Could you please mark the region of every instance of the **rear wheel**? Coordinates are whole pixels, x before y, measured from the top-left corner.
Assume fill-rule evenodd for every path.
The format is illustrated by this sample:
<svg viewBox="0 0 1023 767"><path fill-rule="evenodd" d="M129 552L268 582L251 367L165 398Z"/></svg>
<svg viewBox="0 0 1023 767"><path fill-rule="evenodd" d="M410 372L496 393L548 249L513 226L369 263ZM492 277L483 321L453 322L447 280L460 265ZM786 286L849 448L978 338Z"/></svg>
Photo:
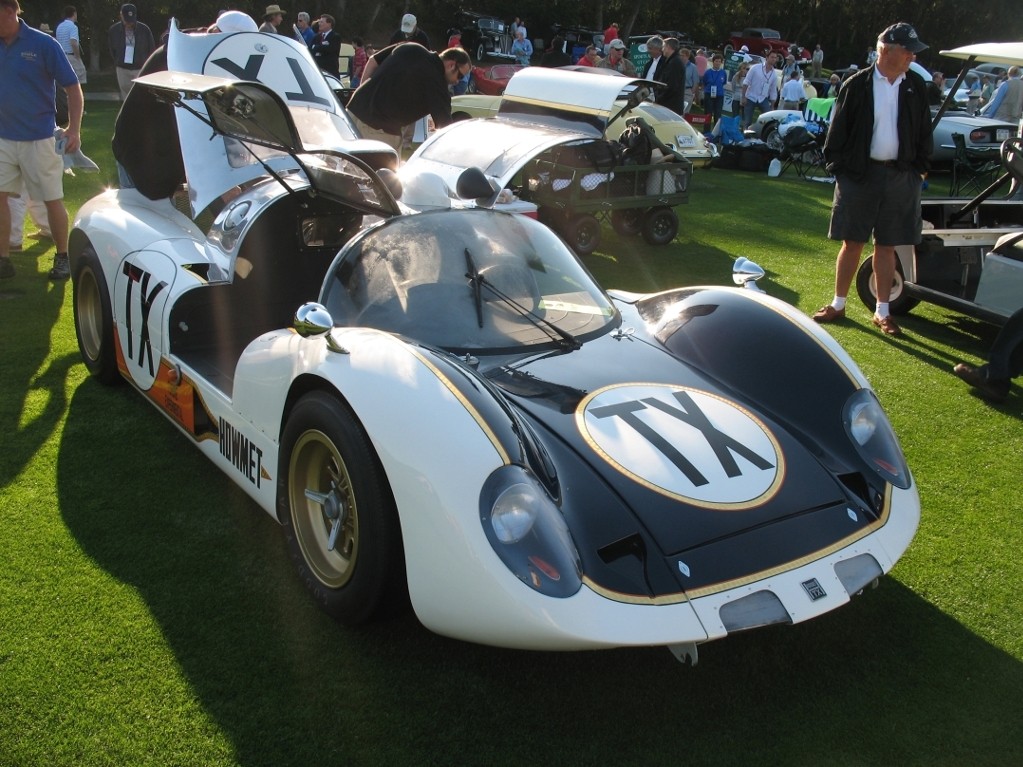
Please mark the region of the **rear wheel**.
<svg viewBox="0 0 1023 767"><path fill-rule="evenodd" d="M359 625L395 604L405 582L400 531L394 503L382 469L361 425L345 405L325 392L313 392L302 397L289 416L282 435L278 493L278 515L286 537L289 552L307 589L326 612L343 624Z"/></svg>
<svg viewBox="0 0 1023 767"><path fill-rule="evenodd" d="M108 290L98 257L91 247L83 250L77 261L73 284L73 307L75 330L81 356L90 374L105 384L114 384L121 380L117 367L112 312Z"/></svg>
<svg viewBox="0 0 1023 767"><path fill-rule="evenodd" d="M895 315L902 315L907 314L919 303L918 299L908 296L905 291L904 274L898 258L896 256L896 269L893 280L889 301L889 311ZM877 298L876 282L873 267L873 259L869 258L861 264L857 272L856 281L856 287L858 295L866 307L872 311L876 308Z"/></svg>
<svg viewBox="0 0 1023 767"><path fill-rule="evenodd" d="M651 245L663 245L672 241L678 233L679 227L678 218L674 210L666 206L658 206L648 210L643 217L642 234L645 241Z"/></svg>
<svg viewBox="0 0 1023 767"><path fill-rule="evenodd" d="M636 208L630 208L626 209L620 209L612 211L611 218L612 227L619 235L626 236L634 236L641 233L643 220L642 209Z"/></svg>
<svg viewBox="0 0 1023 767"><path fill-rule="evenodd" d="M480 42L477 47L476 52L476 63L483 63L486 53L486 48L483 42Z"/></svg>
<svg viewBox="0 0 1023 767"><path fill-rule="evenodd" d="M592 254L600 244L601 234L600 222L592 214L580 213L569 219L563 227L563 233L567 242L578 255L583 256Z"/></svg>

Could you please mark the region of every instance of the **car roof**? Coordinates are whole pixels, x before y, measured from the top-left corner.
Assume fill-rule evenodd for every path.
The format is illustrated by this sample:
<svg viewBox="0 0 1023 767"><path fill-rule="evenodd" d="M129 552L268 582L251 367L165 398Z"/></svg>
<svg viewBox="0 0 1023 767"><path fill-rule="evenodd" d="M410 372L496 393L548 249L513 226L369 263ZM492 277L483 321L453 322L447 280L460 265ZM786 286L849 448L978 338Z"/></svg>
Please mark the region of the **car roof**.
<svg viewBox="0 0 1023 767"><path fill-rule="evenodd" d="M497 114L502 118L525 120L531 123L559 127L569 125L594 137L601 137L608 121L616 110L615 102L630 95L638 88L653 90L660 86L658 82L636 78L609 76L603 73L565 68L554 69L531 67L516 72L509 80Z"/></svg>
<svg viewBox="0 0 1023 767"><path fill-rule="evenodd" d="M1023 66L1023 42L1004 42L1000 43L979 43L948 50L941 50L941 55L965 60L972 59L983 62Z"/></svg>
<svg viewBox="0 0 1023 767"><path fill-rule="evenodd" d="M402 168L401 175L429 172L438 175L453 189L461 170L476 166L502 187L508 184L516 172L528 161L551 147L573 142L602 139L608 124L621 110L622 104L615 104L623 98L638 100L661 84L637 78L615 77L567 70L532 67L517 72L510 80L501 102L497 116L457 122L436 133L423 143Z"/></svg>

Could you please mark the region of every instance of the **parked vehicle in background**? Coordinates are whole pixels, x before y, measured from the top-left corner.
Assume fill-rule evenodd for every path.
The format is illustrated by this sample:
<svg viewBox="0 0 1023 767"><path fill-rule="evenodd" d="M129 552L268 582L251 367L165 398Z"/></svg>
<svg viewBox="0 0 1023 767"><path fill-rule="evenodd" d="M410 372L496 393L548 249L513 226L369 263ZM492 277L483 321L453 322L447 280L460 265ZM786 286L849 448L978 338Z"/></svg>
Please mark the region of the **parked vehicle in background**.
<svg viewBox="0 0 1023 767"><path fill-rule="evenodd" d="M606 126L605 133L609 138L618 138L626 128L627 117L641 117L654 132L659 140L677 150L697 168L706 167L717 154L717 147L691 124L666 107L647 101L636 106L629 111L616 117ZM452 117L457 121L473 118L497 116L503 100L500 95L485 95L481 93L457 96L452 99ZM612 70L604 69L580 68L586 71L607 76L624 77ZM554 104L544 104L538 99L537 109L553 108ZM624 107L626 102L623 98L617 102L617 111ZM499 65L491 69L503 68L509 65Z"/></svg>
<svg viewBox="0 0 1023 767"><path fill-rule="evenodd" d="M487 66L476 66L472 67L467 93L491 96L500 96L504 91L510 78L518 71L524 68L523 64L502 64Z"/></svg>
<svg viewBox="0 0 1023 767"><path fill-rule="evenodd" d="M795 43L782 40L779 31L768 28L746 28L740 31L732 32L727 43L722 46L726 57L730 56L733 52L741 50L744 45L748 48L748 52L755 55L763 55L765 48L772 52L777 52L784 56L788 54ZM809 58L801 52L801 58Z"/></svg>
<svg viewBox="0 0 1023 767"><path fill-rule="evenodd" d="M501 18L492 15L462 10L458 13L454 27L461 35L461 45L470 55L476 63L482 63L487 57L513 59L511 47L514 40L509 28Z"/></svg>

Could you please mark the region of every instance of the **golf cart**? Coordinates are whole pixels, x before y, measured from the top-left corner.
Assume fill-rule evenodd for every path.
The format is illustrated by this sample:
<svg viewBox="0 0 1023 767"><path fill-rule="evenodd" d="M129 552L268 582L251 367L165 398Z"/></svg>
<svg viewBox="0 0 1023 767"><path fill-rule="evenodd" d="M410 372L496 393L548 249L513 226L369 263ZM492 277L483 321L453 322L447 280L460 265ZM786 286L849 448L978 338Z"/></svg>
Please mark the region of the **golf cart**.
<svg viewBox="0 0 1023 767"><path fill-rule="evenodd" d="M1016 136L1003 142L998 153L1003 175L972 199L928 197L922 200L923 234L919 246L898 246L895 275L890 300L892 314L907 314L921 301L932 303L999 326L1005 324L1012 315L1023 310L1023 140ZM1023 65L1023 42L977 44L940 52L946 56L963 60L963 69L949 93L954 94L970 69L979 61ZM856 280L857 291L864 304L873 309L877 300L872 259L861 264ZM949 104L948 98L935 118L935 124Z"/></svg>

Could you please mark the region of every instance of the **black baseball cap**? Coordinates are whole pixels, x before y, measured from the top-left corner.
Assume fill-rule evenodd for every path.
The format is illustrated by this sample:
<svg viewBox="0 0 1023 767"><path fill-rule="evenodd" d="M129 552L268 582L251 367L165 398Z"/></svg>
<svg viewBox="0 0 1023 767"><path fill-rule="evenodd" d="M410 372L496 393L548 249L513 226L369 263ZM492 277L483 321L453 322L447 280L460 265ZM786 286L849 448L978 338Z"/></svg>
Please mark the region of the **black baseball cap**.
<svg viewBox="0 0 1023 767"><path fill-rule="evenodd" d="M919 39L916 30L909 24L904 22L900 22L890 26L882 32L879 38L883 43L900 45L909 51L915 53L925 50L929 47Z"/></svg>

